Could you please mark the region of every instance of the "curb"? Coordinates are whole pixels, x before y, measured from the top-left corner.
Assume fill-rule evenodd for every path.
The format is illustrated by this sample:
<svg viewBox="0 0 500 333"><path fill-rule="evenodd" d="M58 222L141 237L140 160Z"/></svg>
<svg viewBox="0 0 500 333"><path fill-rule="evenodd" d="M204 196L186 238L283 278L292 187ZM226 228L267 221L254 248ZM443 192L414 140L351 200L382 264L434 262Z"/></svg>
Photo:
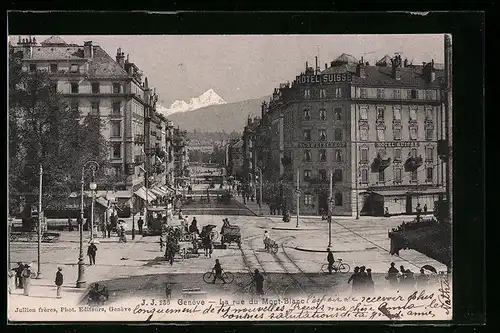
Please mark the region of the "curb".
<svg viewBox="0 0 500 333"><path fill-rule="evenodd" d="M306 227L308 228L300 227L281 227L277 226L279 227L273 227L270 229L275 230L279 230L296 231L306 231L323 230L320 228L316 228Z"/></svg>

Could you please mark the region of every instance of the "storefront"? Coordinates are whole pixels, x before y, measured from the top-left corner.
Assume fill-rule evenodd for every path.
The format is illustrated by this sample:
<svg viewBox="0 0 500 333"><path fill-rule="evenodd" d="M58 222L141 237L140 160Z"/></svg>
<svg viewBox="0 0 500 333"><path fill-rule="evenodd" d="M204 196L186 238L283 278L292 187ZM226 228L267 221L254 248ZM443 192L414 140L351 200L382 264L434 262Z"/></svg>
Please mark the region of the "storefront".
<svg viewBox="0 0 500 333"><path fill-rule="evenodd" d="M360 195L361 208L360 215L377 216L383 216L387 209L388 215L415 214L416 212L416 207L419 206L428 213L432 213L434 210L434 203L438 200L439 196L444 191L438 190L432 190L415 192L406 190L380 190L378 191L369 191L361 192Z"/></svg>

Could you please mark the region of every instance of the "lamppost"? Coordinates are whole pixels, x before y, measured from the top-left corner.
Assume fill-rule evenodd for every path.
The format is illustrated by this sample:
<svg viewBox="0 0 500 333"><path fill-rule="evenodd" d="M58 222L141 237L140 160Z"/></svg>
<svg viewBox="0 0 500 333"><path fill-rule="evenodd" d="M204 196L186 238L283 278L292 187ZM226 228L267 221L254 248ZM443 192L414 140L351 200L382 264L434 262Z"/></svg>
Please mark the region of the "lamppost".
<svg viewBox="0 0 500 333"><path fill-rule="evenodd" d="M296 192L296 207L297 215L296 226L298 229L299 225L299 218L300 200L300 171L301 170L297 169L297 173Z"/></svg>
<svg viewBox="0 0 500 333"><path fill-rule="evenodd" d="M262 195L263 189L263 185L262 170L259 166L258 168L257 166L256 171L259 172L259 214L262 215L262 201L263 193Z"/></svg>
<svg viewBox="0 0 500 333"><path fill-rule="evenodd" d="M86 169L92 170L93 174L95 174L95 172L99 167L98 163L94 161L89 161L84 164L82 168L81 185L81 191L80 214L79 237L79 249L78 272L78 277L76 283L76 288L85 288L86 284L85 275L85 264L83 258L84 258L83 253L83 231L84 209L84 175Z"/></svg>
<svg viewBox="0 0 500 333"><path fill-rule="evenodd" d="M97 185L94 181L94 172L93 170L92 181L89 185L90 188L92 192L91 210L90 221L91 219L90 228L90 240L92 243L93 238L94 226L94 207L95 195L95 191L97 187Z"/></svg>
<svg viewBox="0 0 500 333"><path fill-rule="evenodd" d="M43 172L43 168L41 164L40 163L39 172L39 193L38 214L38 226L37 230L38 238L38 243L37 258L38 262L37 267L37 279L40 279L42 277L41 268L41 249L42 221L43 217L42 208L42 188Z"/></svg>

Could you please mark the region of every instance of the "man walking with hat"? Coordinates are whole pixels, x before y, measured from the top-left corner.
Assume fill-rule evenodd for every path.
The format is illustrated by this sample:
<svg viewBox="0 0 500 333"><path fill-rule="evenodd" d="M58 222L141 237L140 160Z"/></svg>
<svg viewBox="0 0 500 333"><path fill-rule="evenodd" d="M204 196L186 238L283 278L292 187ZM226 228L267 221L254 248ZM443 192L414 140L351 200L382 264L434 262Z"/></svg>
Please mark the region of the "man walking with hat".
<svg viewBox="0 0 500 333"><path fill-rule="evenodd" d="M58 267L58 271L56 272L55 283L57 287L57 298L61 298L61 290L64 278L63 279L62 268L60 267Z"/></svg>

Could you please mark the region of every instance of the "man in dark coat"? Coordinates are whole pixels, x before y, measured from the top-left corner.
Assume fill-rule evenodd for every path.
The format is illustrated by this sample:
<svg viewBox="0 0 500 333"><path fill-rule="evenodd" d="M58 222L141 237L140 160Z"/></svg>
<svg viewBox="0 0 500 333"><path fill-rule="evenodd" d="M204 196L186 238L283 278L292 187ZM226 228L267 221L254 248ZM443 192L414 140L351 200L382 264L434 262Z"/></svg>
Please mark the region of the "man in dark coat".
<svg viewBox="0 0 500 333"><path fill-rule="evenodd" d="M257 295L263 295L264 293L263 286L264 288L264 277L260 273L258 269L255 269L253 278L255 282L256 290Z"/></svg>
<svg viewBox="0 0 500 333"><path fill-rule="evenodd" d="M57 298L61 298L61 290L63 283L64 280L61 267L58 267L58 271L56 272L55 283L57 287Z"/></svg>
<svg viewBox="0 0 500 333"><path fill-rule="evenodd" d="M90 264L91 265L95 265L95 261L97 249L96 245L93 243L91 243L88 248L87 255L89 256Z"/></svg>
<svg viewBox="0 0 500 333"><path fill-rule="evenodd" d="M328 268L329 274L332 274L332 270L334 269L333 265L335 261L334 258L333 253L332 253L330 248L327 248L328 255L327 253Z"/></svg>
<svg viewBox="0 0 500 333"><path fill-rule="evenodd" d="M143 230L143 226L144 222L142 219L142 217L140 217L137 223L138 223L139 234L142 235Z"/></svg>

